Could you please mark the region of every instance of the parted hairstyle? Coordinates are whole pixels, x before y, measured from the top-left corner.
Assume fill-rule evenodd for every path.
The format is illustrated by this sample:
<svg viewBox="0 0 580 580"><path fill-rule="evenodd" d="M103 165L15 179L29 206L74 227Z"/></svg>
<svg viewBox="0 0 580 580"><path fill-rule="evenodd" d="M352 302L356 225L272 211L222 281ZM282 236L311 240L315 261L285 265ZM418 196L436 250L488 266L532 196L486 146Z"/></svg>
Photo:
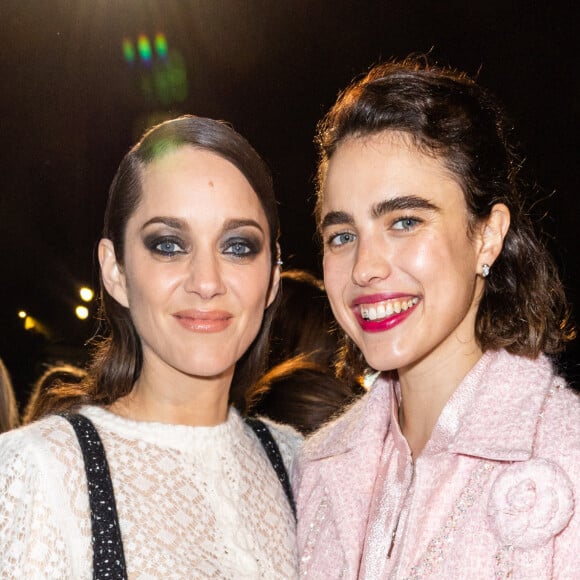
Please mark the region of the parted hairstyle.
<svg viewBox="0 0 580 580"><path fill-rule="evenodd" d="M498 101L466 74L452 69L429 64L426 57L411 57L400 61L391 61L375 66L363 77L350 84L318 125L316 140L320 155L317 176L317 200L315 215L319 224L328 162L341 143L348 139L368 136L387 131L405 132L420 152L441 159L462 188L470 217L470 234L477 222L489 215L494 204L504 203L510 211L511 221L502 250L486 279L484 292L478 309L475 332L482 350L505 348L510 353L536 358L541 351L552 355L562 350L564 343L576 336L569 318L569 308L562 283L553 260L535 228L530 211L531 201L523 190L518 177L521 161L509 139L511 128ZM363 357L352 341L345 336L342 371L362 372Z"/></svg>
<svg viewBox="0 0 580 580"><path fill-rule="evenodd" d="M103 237L112 240L118 264L123 267L126 224L140 202L142 191L142 171L150 163L183 146L189 146L216 154L234 165L245 177L255 192L265 213L269 228L269 243L273 268L278 258L279 221L271 174L266 164L246 139L225 122L196 116L184 116L161 123L147 131L142 138L122 159L111 185L104 220ZM100 303L100 333L93 343L92 359L87 369L87 375L80 385L64 385L50 390L51 396L42 410L43 414L62 411L86 403L108 405L130 393L142 370L142 350L140 340L128 309L122 306L105 291L101 280ZM263 372L268 349L269 328L278 300L276 299L266 310L259 333L247 351L237 363L230 392L230 400L244 413L246 391Z"/></svg>

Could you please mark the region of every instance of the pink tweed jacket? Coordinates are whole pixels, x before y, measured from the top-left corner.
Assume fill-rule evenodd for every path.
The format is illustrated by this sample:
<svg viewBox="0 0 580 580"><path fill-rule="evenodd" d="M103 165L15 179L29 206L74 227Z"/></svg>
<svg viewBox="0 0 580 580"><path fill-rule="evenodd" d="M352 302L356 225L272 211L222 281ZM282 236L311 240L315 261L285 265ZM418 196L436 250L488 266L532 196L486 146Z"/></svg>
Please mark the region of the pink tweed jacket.
<svg viewBox="0 0 580 580"><path fill-rule="evenodd" d="M486 353L459 386L443 410L431 438L415 463L394 419L396 385L379 377L369 393L339 418L311 437L305 445L294 476L298 510L298 540L301 557L301 576L321 580L365 578L375 580L386 578L510 579L580 578L580 397L555 376L548 358L530 360L501 351Z"/></svg>

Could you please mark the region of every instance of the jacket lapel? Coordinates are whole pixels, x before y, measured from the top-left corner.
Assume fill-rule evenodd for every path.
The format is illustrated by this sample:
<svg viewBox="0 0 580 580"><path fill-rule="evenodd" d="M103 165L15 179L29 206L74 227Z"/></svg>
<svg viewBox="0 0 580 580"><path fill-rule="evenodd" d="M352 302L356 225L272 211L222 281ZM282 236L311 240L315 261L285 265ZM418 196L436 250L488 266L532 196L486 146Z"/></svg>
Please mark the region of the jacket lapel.
<svg viewBox="0 0 580 580"><path fill-rule="evenodd" d="M383 445L390 421L392 400L392 387L390 382L379 377L368 394L337 420L312 437L305 447L304 458L311 468L316 470L330 499L329 508L332 512L332 519L337 525L336 531L345 555L347 566L347 577L355 577L358 572L376 474L378 470Z"/></svg>

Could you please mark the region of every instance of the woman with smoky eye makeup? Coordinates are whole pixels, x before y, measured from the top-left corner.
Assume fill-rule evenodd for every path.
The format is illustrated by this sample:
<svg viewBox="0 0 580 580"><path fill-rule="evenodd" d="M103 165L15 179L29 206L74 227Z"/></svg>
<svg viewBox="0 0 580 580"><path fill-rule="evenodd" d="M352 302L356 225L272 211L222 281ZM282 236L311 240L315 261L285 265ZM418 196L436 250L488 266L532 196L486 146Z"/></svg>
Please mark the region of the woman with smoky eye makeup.
<svg viewBox="0 0 580 580"><path fill-rule="evenodd" d="M226 123L188 115L152 127L122 160L110 189L102 238L97 249L101 276L101 317L104 324L82 383L54 386L34 411L30 424L0 438L0 577L45 578L271 578L283 580L297 576L294 504L287 474L302 437L290 427L244 417L246 394L263 371L270 323L277 300L279 280L278 219L270 172L250 144Z"/></svg>
<svg viewBox="0 0 580 580"><path fill-rule="evenodd" d="M414 58L378 65L348 87L320 123L317 139L320 151L316 216L323 245L324 283L334 314L346 337L341 363L342 375L376 377L368 393L344 414L307 440L297 466L295 482L301 576L330 580L416 578L464 579L529 578L577 578L580 567L580 398L557 373L555 356L574 335L563 287L554 264L535 231L527 208L531 202L517 179L519 164L507 137L507 123L495 98L464 74Z"/></svg>

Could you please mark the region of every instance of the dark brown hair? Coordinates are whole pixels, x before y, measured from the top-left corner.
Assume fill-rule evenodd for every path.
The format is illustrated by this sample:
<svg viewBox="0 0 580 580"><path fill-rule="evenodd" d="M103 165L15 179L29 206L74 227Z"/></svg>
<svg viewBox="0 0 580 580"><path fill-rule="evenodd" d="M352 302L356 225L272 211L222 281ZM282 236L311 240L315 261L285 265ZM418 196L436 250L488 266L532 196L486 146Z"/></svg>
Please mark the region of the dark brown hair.
<svg viewBox="0 0 580 580"><path fill-rule="evenodd" d="M472 225L489 215L494 204L504 203L511 213L511 223L502 250L486 281L476 320L476 337L483 350L504 348L512 353L534 358L541 352L552 354L562 350L564 343L575 336L569 321L569 309L563 287L554 262L534 228L528 202L517 177L521 163L508 139L510 128L500 105L494 97L464 73L428 64L427 58L409 58L402 61L392 61L373 67L365 77L355 81L340 94L336 102L319 124L316 140L320 155L317 179L318 198L315 212L319 223L327 163L343 140L372 135L385 131L405 132L419 150L442 160L458 181L463 190ZM343 364L361 371L362 358L350 339L345 338Z"/></svg>
<svg viewBox="0 0 580 580"><path fill-rule="evenodd" d="M180 147L190 146L213 153L232 163L246 178L255 192L265 213L269 228L271 260L273 267L278 257L279 222L271 175L265 163L245 138L225 122L193 116L183 116L160 124L150 129L122 160L110 188L104 221L103 237L112 240L118 262L123 265L124 256L125 230L129 219L140 202L142 169L150 163ZM101 333L93 342L93 356L85 379L79 387L67 385L52 390L53 398L46 412L60 411L84 403L109 405L130 392L140 374L142 366L142 350L139 338L128 309L122 306L105 291L101 282L100 303ZM269 328L277 303L276 299L266 310L259 333L249 348L237 364L230 392L230 400L244 412L246 390L256 381L263 371L268 348Z"/></svg>
<svg viewBox="0 0 580 580"><path fill-rule="evenodd" d="M365 393L365 389L357 381L347 382L336 377L330 367L320 365L303 354L285 361L269 370L260 380L248 396L248 406L250 414L266 416L275 421L293 426L305 436L320 428L325 423L345 410L345 408Z"/></svg>
<svg viewBox="0 0 580 580"><path fill-rule="evenodd" d="M310 359L324 366L334 366L338 345L339 334L335 330L335 322L322 281L308 271L299 269L292 269L282 272L280 282L280 304L272 323L271 342L269 362L270 367L300 354L308 354Z"/></svg>

